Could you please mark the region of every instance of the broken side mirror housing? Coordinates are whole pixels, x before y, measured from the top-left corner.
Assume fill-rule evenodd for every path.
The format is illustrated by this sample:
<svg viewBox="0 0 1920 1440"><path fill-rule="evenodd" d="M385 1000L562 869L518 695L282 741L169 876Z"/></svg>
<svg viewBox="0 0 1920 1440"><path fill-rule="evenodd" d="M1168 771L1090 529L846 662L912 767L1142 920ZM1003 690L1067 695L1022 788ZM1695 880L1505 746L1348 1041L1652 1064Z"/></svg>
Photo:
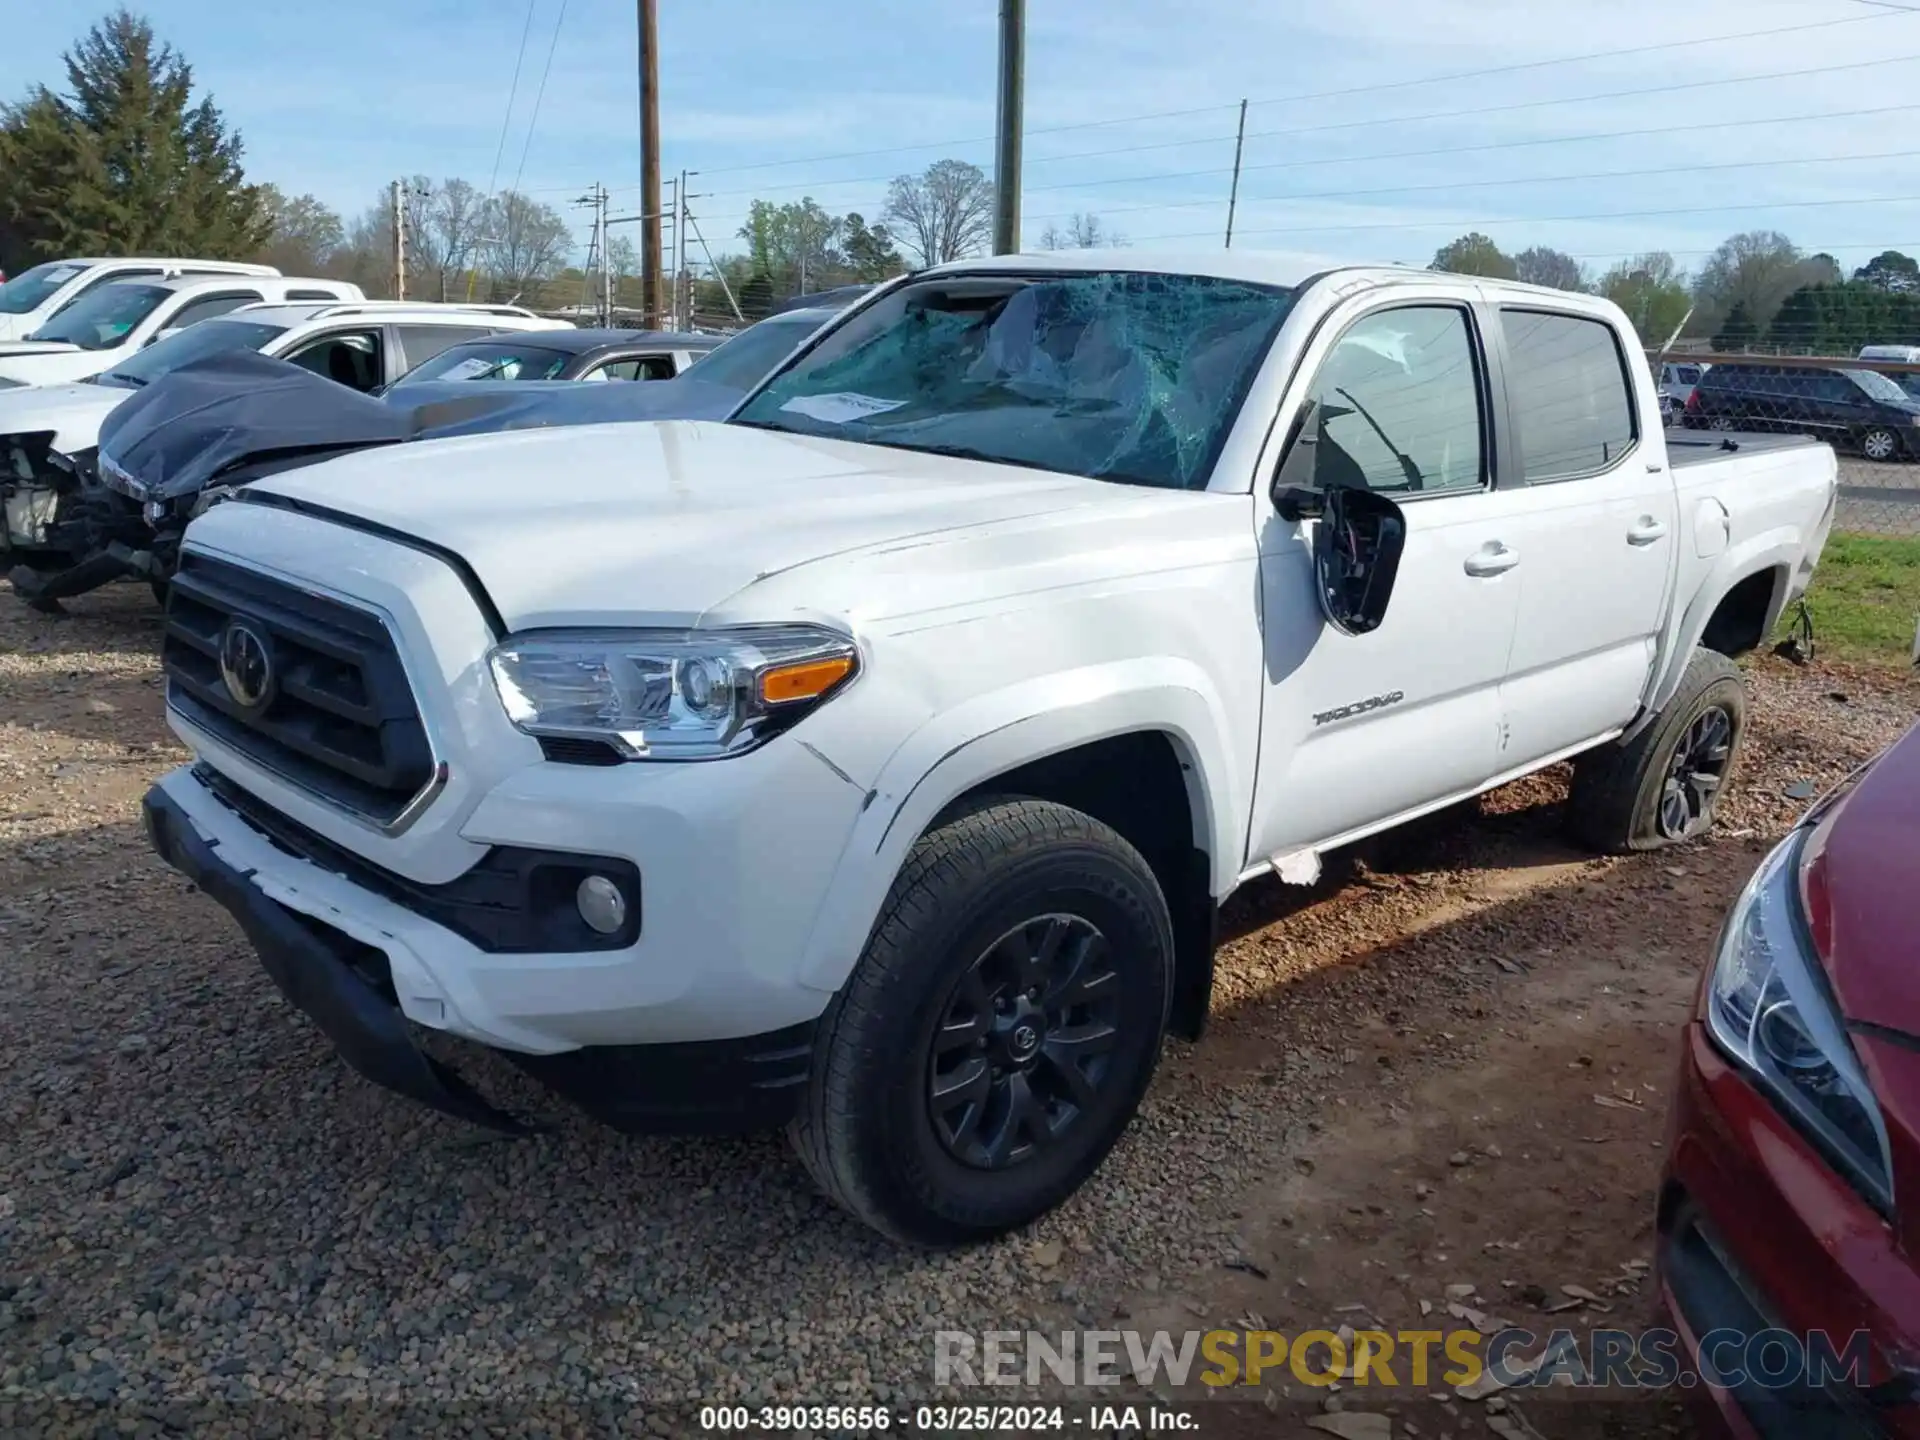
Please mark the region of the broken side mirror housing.
<svg viewBox="0 0 1920 1440"><path fill-rule="evenodd" d="M1324 486L1315 484L1321 438L1321 407L1311 399L1303 405L1286 452L1273 477L1270 494L1277 515L1290 524L1318 520L1313 539L1316 590L1324 616L1340 632L1350 635L1368 634L1382 623L1393 590L1406 533L1404 514L1395 502L1372 490L1351 486Z"/></svg>
<svg viewBox="0 0 1920 1440"><path fill-rule="evenodd" d="M1330 623L1344 634L1361 635L1378 628L1386 615L1406 537L1405 517L1398 504L1371 490L1339 488L1324 492L1324 510L1314 538L1316 582L1323 611Z"/></svg>

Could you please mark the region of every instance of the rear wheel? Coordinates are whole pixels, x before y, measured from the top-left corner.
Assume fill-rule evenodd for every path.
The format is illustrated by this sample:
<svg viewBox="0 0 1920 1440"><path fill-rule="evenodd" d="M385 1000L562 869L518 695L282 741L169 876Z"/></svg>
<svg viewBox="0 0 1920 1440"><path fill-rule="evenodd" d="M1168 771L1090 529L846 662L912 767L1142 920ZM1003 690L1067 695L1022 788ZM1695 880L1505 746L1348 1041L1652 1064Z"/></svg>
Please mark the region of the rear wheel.
<svg viewBox="0 0 1920 1440"><path fill-rule="evenodd" d="M1900 449L1900 438L1888 427L1874 427L1861 434L1860 445L1862 453L1867 459L1881 462L1893 460L1898 456Z"/></svg>
<svg viewBox="0 0 1920 1440"><path fill-rule="evenodd" d="M1712 825L1720 796L1734 771L1744 733L1745 690L1737 665L1719 653L1696 647L1676 693L1661 712L1631 740L1590 751L1576 761L1567 822L1578 837L1596 849L1613 853L1655 849L1696 837Z"/></svg>
<svg viewBox="0 0 1920 1440"><path fill-rule="evenodd" d="M1009 798L990 801L940 823L917 843L897 879L858 966L821 1021L810 1090L789 1135L800 1158L830 1197L874 1228L908 1242L939 1245L989 1238L1025 1224L1062 1202L1097 1168L1133 1116L1157 1063L1171 996L1173 941L1165 900L1146 862L1123 837L1089 816L1048 802Z"/></svg>
<svg viewBox="0 0 1920 1440"><path fill-rule="evenodd" d="M1730 418L1723 416L1715 416L1707 422L1707 427L1711 430L1725 432L1735 430L1735 424Z"/></svg>

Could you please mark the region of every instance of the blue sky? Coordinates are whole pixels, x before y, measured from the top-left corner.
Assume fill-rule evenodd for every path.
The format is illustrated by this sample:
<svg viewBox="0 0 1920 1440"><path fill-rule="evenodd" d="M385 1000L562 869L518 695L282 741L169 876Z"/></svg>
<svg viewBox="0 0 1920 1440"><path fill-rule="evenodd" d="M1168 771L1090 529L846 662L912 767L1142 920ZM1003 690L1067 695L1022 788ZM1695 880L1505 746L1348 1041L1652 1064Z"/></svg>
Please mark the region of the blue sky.
<svg viewBox="0 0 1920 1440"><path fill-rule="evenodd" d="M1920 15L1877 0L1361 0L1309 7L1244 0L1029 0L1026 236L1075 211L1092 211L1139 247L1220 243L1239 99L1252 99L1235 243L1423 264L1441 243L1475 227L1510 250L1550 243L1596 266L1634 250L1668 248L1690 267L1732 230L1775 227L1852 265L1885 247L1920 249ZM663 166L696 170L694 210L716 251L730 246L750 198L814 198L832 211L879 212L887 177L949 155L992 166L996 0L661 0ZM355 214L397 173L493 179L527 0L332 0L324 5L155 0L144 9L245 136L249 174ZM598 179L629 209L638 203L633 4L628 0L537 0L497 177L562 205ZM0 0L0 98L62 78L57 56L96 12L85 6ZM528 130L550 43L554 48L536 123ZM1669 49L1549 64L1649 44Z"/></svg>

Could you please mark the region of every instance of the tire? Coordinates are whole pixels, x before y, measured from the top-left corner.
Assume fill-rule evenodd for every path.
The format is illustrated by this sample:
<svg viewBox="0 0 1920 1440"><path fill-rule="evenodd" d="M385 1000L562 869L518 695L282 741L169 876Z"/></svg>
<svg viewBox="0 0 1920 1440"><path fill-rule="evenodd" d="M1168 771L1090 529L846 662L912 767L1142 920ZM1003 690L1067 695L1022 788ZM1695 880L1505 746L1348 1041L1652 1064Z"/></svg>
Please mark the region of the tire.
<svg viewBox="0 0 1920 1440"><path fill-rule="evenodd" d="M859 962L819 1022L810 1086L788 1136L801 1161L828 1196L865 1223L897 1240L934 1247L988 1239L1025 1225L1064 1201L1095 1171L1133 1117L1157 1064L1172 994L1174 942L1166 901L1147 863L1122 836L1085 814L1045 801L1000 796L943 819L917 841L892 887ZM1037 1005L1031 989L1007 991L1008 976L1041 974L1020 969L1021 954L1056 957ZM1021 1096L1036 1103L1025 1123L1011 1122Z"/></svg>
<svg viewBox="0 0 1920 1440"><path fill-rule="evenodd" d="M1607 854L1652 850L1694 838L1712 826L1719 798L1734 775L1744 734L1746 690L1738 667L1722 654L1695 647L1674 697L1633 739L1588 752L1576 761L1568 808L1568 824L1580 841Z"/></svg>
<svg viewBox="0 0 1920 1440"><path fill-rule="evenodd" d="M1888 427L1874 427L1862 432L1859 439L1860 450L1865 458L1878 462L1892 461L1900 458L1901 446L1900 437Z"/></svg>
<svg viewBox="0 0 1920 1440"><path fill-rule="evenodd" d="M1707 428L1714 431L1729 432L1736 428L1733 420L1723 416L1715 416L1707 422Z"/></svg>

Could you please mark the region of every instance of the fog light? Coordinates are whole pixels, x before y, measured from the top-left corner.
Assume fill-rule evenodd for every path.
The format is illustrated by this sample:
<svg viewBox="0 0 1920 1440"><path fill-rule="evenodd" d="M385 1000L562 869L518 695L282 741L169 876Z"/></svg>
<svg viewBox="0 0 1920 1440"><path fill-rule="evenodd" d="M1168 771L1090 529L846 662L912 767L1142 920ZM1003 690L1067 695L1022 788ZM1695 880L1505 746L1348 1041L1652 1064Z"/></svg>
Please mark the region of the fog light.
<svg viewBox="0 0 1920 1440"><path fill-rule="evenodd" d="M626 898L616 883L602 875L589 875L580 882L576 891L576 904L582 918L597 934L608 935L617 933L625 923L627 907Z"/></svg>

